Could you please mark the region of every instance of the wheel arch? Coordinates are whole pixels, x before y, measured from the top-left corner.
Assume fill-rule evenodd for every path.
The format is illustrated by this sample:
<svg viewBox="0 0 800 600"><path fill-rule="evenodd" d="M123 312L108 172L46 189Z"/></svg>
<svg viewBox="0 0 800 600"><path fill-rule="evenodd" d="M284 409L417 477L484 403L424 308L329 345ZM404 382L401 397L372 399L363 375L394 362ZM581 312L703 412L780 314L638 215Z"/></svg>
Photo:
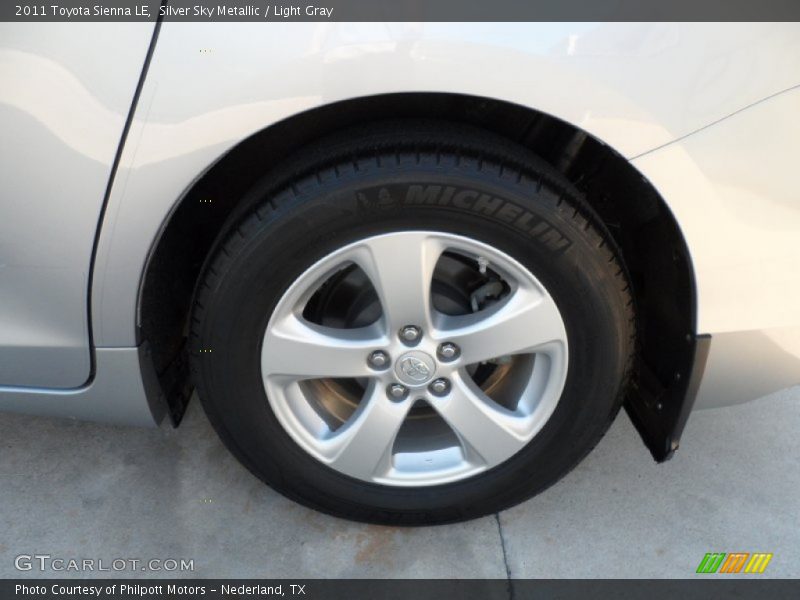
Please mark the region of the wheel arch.
<svg viewBox="0 0 800 600"><path fill-rule="evenodd" d="M140 283L137 310L142 338L148 340L174 424L178 423L187 402L190 385L183 355L185 330L196 283L205 260L234 212L247 210L240 200L251 186L284 158L319 138L347 127L390 119L419 118L462 122L485 129L528 147L562 172L582 191L615 240L633 282L640 332L634 381L625 406L657 460L667 459L677 441L672 431L686 410L688 386L695 353L696 315L696 289L690 253L679 226L664 199L630 162L609 146L576 126L534 109L494 99L448 93L398 93L355 98L314 108L270 125L238 143L195 180L173 206L152 245Z"/></svg>

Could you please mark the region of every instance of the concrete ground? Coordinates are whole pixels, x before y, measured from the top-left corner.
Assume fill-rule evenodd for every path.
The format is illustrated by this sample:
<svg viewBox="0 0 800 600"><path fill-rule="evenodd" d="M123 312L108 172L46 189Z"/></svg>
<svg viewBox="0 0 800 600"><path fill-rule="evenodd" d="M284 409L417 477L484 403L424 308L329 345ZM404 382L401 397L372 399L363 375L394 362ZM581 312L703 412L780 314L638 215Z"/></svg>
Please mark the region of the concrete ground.
<svg viewBox="0 0 800 600"><path fill-rule="evenodd" d="M574 471L547 492L511 510L462 525L412 529L371 526L339 520L299 507L260 483L228 454L213 432L195 399L180 429L135 429L0 414L0 577L62 576L66 573L15 570L15 557L21 554L48 554L53 557L103 559L107 564L116 558L181 558L194 560L194 571L182 576L297 578L336 577L496 578L517 577L690 577L706 552L773 552L766 577L800 577L800 387L746 405L692 414L677 457L665 465L655 465L623 413L593 453ZM126 571L120 576L159 575Z"/></svg>

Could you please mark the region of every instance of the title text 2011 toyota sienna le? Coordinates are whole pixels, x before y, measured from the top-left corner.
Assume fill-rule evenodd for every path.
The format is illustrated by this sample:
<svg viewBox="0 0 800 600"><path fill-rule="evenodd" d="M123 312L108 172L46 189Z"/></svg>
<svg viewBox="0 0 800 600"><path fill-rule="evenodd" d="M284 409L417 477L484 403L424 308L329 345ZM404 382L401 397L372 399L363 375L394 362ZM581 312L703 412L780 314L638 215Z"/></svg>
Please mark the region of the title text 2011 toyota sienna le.
<svg viewBox="0 0 800 600"><path fill-rule="evenodd" d="M673 454L692 408L741 402L800 383L800 30L796 24L720 24L168 23L4 23L0 32L0 410L142 425L179 423L193 388L226 446L256 475L291 498L324 511L361 520L406 524L442 522L474 517L519 502L556 482L592 449L624 406L657 462Z"/></svg>

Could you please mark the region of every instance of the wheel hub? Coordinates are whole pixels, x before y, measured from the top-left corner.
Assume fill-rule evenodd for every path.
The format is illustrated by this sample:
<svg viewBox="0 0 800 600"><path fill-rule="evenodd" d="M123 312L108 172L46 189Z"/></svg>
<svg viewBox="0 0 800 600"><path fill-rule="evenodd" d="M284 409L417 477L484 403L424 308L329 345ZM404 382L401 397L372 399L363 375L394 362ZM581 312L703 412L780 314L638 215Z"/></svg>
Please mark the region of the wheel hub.
<svg viewBox="0 0 800 600"><path fill-rule="evenodd" d="M410 351L400 356L395 366L395 372L399 380L408 386L413 387L423 386L431 380L435 376L437 369L436 361L431 356L424 352L420 351Z"/></svg>

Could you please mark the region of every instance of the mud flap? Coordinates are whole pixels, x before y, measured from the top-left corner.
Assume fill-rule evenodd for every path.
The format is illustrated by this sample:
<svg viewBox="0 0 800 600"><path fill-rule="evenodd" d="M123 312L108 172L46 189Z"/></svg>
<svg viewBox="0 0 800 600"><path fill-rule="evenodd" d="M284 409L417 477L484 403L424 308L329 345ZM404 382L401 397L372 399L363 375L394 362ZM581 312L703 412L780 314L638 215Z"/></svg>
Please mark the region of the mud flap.
<svg viewBox="0 0 800 600"><path fill-rule="evenodd" d="M699 335L692 338L685 368L678 371L668 385L664 385L645 364L640 362L636 367L637 375L625 402L626 411L655 460L660 463L670 459L678 448L681 436L693 407L707 361L711 339L711 335Z"/></svg>

